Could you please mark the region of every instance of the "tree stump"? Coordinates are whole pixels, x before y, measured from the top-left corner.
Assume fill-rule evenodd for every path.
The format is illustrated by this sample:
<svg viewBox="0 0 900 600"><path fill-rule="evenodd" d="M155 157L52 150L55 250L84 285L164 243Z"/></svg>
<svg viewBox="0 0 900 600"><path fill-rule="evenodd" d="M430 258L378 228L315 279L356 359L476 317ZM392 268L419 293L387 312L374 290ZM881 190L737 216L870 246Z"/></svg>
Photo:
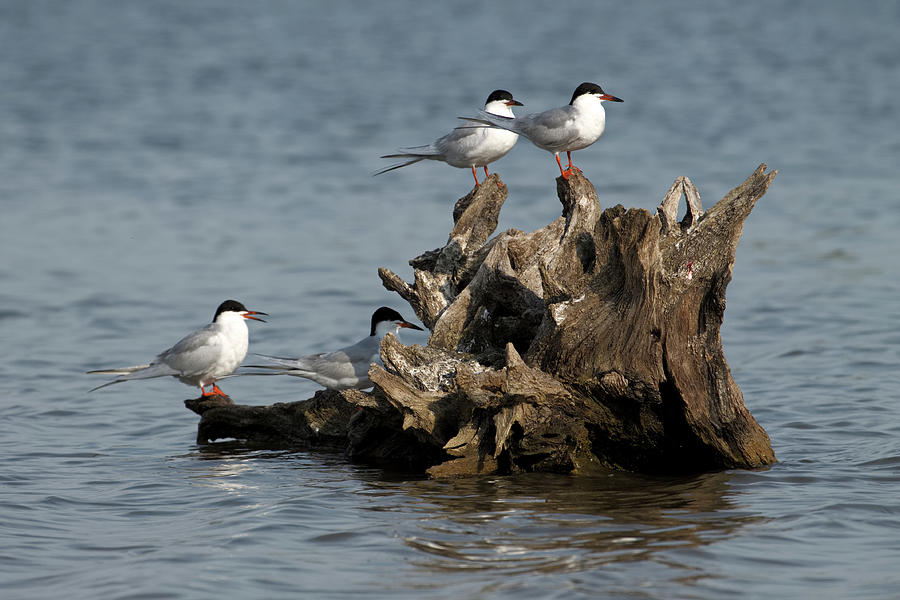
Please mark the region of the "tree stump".
<svg viewBox="0 0 900 600"><path fill-rule="evenodd" d="M586 473L601 468L670 473L765 466L775 460L768 436L747 410L723 354L720 333L726 294L744 221L776 175L762 164L748 179L703 214L699 193L687 177L678 177L655 213L618 206L602 210L593 186L580 172L556 182L563 216L531 234L511 229L491 238L507 191L495 173L455 205L453 229L445 246L411 260L415 280L410 284L387 269L378 269L384 285L404 298L431 332L427 348L402 345L390 334L382 343L382 366L369 369L375 391L319 392L313 400L268 407L217 406L203 412L197 438L202 442L225 436L282 445L342 445L353 459L380 461L438 476L543 471ZM686 197L685 217L676 221L681 196ZM329 435L324 437L312 423L328 424Z"/></svg>

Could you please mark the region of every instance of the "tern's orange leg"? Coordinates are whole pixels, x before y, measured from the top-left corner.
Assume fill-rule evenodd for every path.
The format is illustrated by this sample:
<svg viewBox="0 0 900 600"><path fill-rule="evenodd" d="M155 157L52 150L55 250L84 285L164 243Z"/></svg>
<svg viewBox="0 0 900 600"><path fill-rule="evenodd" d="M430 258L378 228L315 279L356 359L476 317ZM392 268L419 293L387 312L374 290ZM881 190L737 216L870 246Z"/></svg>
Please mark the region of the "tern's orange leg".
<svg viewBox="0 0 900 600"><path fill-rule="evenodd" d="M485 164L483 167L485 175L485 178L489 177L488 176L488 168ZM501 187L505 187L505 186L502 182L498 182L499 186Z"/></svg>
<svg viewBox="0 0 900 600"><path fill-rule="evenodd" d="M227 396L227 394L222 390L214 383L211 391L207 392L204 386L202 385L199 386L201 390L202 397L207 397L219 395L220 396Z"/></svg>
<svg viewBox="0 0 900 600"><path fill-rule="evenodd" d="M571 155L571 151L567 151L568 166L567 170L571 175L571 173L573 169L576 171L581 172L581 170L577 167L573 165Z"/></svg>
<svg viewBox="0 0 900 600"><path fill-rule="evenodd" d="M475 186L478 187L479 185L479 181L478 181L476 168L473 164L472 166L472 170L473 176L475 180Z"/></svg>
<svg viewBox="0 0 900 600"><path fill-rule="evenodd" d="M558 153L555 153L556 160L560 169L561 175L564 179L568 179L571 174L571 169L564 170L561 164L561 161Z"/></svg>

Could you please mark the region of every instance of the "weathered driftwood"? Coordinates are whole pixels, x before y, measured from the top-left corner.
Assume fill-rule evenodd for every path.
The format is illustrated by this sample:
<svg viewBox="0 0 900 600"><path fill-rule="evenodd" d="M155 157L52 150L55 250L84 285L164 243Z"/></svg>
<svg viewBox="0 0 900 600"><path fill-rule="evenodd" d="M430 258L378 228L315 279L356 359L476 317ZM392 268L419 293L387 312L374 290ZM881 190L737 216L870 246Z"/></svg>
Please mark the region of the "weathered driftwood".
<svg viewBox="0 0 900 600"><path fill-rule="evenodd" d="M415 281L410 284L385 268L378 270L385 286L407 300L431 333L428 348L402 345L391 335L382 344L383 367L371 367L374 392L321 392L308 401L268 407L216 406L203 411L198 433L201 442L229 436L278 446L344 446L352 458L386 461L405 468L426 469L434 475L532 471L587 472L602 466L660 473L763 466L775 460L768 437L747 410L723 355L720 334L727 287L744 221L775 175L762 164L748 179L704 214L697 191L688 178L678 178L654 215L642 209L602 208L591 183L579 173L556 182L563 216L531 234L510 230L491 238L507 191L495 173L455 206L455 226L446 245L412 260ZM681 195L688 202L684 219L676 221Z"/></svg>

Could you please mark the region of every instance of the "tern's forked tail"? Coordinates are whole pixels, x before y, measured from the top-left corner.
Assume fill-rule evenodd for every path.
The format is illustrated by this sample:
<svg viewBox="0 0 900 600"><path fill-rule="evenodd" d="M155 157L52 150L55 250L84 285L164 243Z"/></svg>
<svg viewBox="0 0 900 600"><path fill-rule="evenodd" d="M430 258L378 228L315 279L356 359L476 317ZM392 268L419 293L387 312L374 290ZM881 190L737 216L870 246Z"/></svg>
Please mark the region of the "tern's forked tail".
<svg viewBox="0 0 900 600"><path fill-rule="evenodd" d="M96 370L88 371L87 374L97 374L120 375L120 377L114 380L91 389L89 393L114 384L136 379L143 379L174 375L178 373L164 363L150 363L152 364L138 365L113 369Z"/></svg>
<svg viewBox="0 0 900 600"><path fill-rule="evenodd" d="M430 156L405 153L406 154L395 154L382 156L381 158L411 158L411 160L384 168L372 174L375 176L391 171L417 163L428 158Z"/></svg>

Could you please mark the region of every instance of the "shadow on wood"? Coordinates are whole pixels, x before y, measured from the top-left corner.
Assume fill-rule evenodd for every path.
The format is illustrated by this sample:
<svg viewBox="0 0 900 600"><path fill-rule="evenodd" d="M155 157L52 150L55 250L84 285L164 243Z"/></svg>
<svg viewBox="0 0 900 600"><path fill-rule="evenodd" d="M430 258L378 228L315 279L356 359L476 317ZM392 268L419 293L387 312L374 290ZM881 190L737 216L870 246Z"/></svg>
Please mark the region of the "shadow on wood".
<svg viewBox="0 0 900 600"><path fill-rule="evenodd" d="M720 335L726 291L744 221L777 172L761 167L704 214L698 192L688 178L678 177L655 213L618 206L602 210L593 186L580 172L556 181L563 216L531 234L511 229L490 238L507 192L496 173L456 204L454 227L445 246L411 260L415 278L411 284L385 268L378 271L385 287L401 295L431 331L428 347L403 346L390 334L382 343L383 366L369 369L375 392L319 392L312 400L266 407L219 405L202 412L197 441L228 437L281 446L331 445L345 447L350 458L383 462L439 476L530 471L586 472L605 467L665 473L766 466L775 460L768 436L747 410L723 354ZM676 221L681 196L688 204L683 220Z"/></svg>

